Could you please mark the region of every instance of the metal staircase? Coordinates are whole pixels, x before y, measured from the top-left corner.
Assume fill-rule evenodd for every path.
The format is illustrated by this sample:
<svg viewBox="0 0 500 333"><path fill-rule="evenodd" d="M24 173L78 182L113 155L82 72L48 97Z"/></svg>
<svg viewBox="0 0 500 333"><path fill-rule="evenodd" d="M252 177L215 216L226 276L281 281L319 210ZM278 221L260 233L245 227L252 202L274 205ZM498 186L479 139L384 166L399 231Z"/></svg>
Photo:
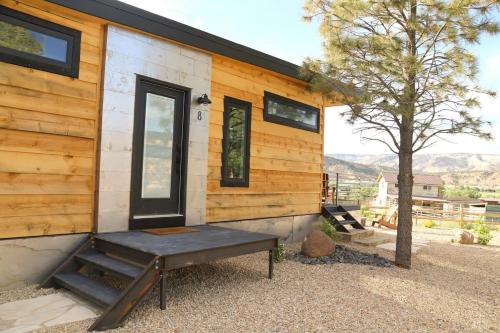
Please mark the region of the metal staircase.
<svg viewBox="0 0 500 333"><path fill-rule="evenodd" d="M84 298L103 309L101 316L93 324L88 330L104 330L114 328L120 325L127 316L153 288L160 280L161 274L158 257L153 255L102 240L93 235L64 262L41 284L41 288L56 287L63 287ZM120 289L107 283L103 276L108 274L123 280L124 289Z"/></svg>
<svg viewBox="0 0 500 333"><path fill-rule="evenodd" d="M322 209L322 216L326 218L336 229L337 231L342 232L348 233L354 230L366 230L349 211L359 210L359 206L348 206L327 204L323 204Z"/></svg>

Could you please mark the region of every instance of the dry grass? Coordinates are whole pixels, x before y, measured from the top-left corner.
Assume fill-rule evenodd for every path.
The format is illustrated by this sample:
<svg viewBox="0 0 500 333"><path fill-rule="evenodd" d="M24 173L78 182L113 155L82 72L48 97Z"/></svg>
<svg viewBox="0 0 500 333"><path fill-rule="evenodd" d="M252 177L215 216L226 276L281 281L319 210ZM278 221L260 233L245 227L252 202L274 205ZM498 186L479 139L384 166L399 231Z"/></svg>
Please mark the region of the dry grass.
<svg viewBox="0 0 500 333"><path fill-rule="evenodd" d="M361 331L368 332L500 332L498 319L500 315L500 249L495 247L466 246L434 242L421 250L414 258L412 270L343 264L309 266L291 260L275 265L275 280L266 280L267 254L261 253L221 261L211 264L176 271L172 273L168 293L168 307L165 312L159 309L157 288L132 314L122 327L112 332L357 332ZM44 332L83 332L91 324L90 320L52 328ZM359 247L365 251L377 252L388 257L394 256L389 252Z"/></svg>

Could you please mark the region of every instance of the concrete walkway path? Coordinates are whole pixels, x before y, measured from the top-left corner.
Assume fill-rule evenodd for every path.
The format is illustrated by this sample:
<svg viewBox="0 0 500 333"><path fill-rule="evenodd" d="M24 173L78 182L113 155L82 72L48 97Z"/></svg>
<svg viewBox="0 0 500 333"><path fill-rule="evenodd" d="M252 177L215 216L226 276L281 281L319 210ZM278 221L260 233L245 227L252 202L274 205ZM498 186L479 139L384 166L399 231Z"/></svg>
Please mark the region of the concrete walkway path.
<svg viewBox="0 0 500 333"><path fill-rule="evenodd" d="M420 248L427 246L429 242L428 240L420 239L417 238L412 240L412 246L411 253L417 253ZM396 243L394 242L389 242L391 243L380 244L375 247L391 251L395 251L396 249Z"/></svg>
<svg viewBox="0 0 500 333"><path fill-rule="evenodd" d="M29 299L0 304L0 332L7 333L22 333L57 325L67 323L93 318L98 316L99 311L95 308L66 293L58 293L47 295Z"/></svg>

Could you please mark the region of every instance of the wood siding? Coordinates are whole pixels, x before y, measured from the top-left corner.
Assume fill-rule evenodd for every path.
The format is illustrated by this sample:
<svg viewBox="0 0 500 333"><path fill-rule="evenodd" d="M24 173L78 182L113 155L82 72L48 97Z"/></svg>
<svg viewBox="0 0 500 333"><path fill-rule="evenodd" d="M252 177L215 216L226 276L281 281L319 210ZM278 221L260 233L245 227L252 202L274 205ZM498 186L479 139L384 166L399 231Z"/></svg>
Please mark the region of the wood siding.
<svg viewBox="0 0 500 333"><path fill-rule="evenodd" d="M0 62L0 238L24 237L87 232L94 230L97 154L101 96L105 21L40 0L0 0L2 5L82 32L79 78L75 79L47 72ZM320 95L307 92L304 84L297 80L228 58L212 54L211 106L209 136L206 222L212 222L320 213L323 157L323 100ZM252 116L249 188L220 187L224 95L252 102ZM263 99L265 90L321 109L320 134L263 121Z"/></svg>
<svg viewBox="0 0 500 333"><path fill-rule="evenodd" d="M305 91L305 86L297 80L291 79L260 68L213 54L212 63L212 82L210 118L207 206L206 220L212 222L320 213L322 178L323 152L323 100L320 95ZM247 101L252 103L252 119L250 145L250 178L249 187L220 187L223 114L223 103L224 95ZM264 91L268 91L321 109L320 124L320 134L269 122L263 121L263 103Z"/></svg>
<svg viewBox="0 0 500 333"><path fill-rule="evenodd" d="M1 5L59 24L81 31L82 35L79 78L77 79L0 62L0 238L5 238L88 232L93 229L93 222L97 134L99 114L102 54L104 27L100 20L39 0L23 1L0 0Z"/></svg>

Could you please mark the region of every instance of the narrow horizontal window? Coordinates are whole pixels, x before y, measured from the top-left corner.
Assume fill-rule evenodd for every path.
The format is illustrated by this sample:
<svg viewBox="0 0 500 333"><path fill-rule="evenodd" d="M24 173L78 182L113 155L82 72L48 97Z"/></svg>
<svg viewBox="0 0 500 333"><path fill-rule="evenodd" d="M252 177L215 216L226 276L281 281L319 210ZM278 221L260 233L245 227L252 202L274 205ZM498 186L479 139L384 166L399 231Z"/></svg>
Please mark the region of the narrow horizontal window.
<svg viewBox="0 0 500 333"><path fill-rule="evenodd" d="M68 76L73 77L78 77L80 53L80 46L81 32L16 11L10 9L6 7L0 6L0 61Z"/></svg>
<svg viewBox="0 0 500 333"><path fill-rule="evenodd" d="M320 109L313 107L269 92L265 92L264 97L264 120L288 126L315 132L319 132L319 121Z"/></svg>
<svg viewBox="0 0 500 333"><path fill-rule="evenodd" d="M252 107L251 103L228 97L224 97L224 104L223 145L221 175L222 173L221 186L248 187L249 183L250 143L251 115L251 111Z"/></svg>

